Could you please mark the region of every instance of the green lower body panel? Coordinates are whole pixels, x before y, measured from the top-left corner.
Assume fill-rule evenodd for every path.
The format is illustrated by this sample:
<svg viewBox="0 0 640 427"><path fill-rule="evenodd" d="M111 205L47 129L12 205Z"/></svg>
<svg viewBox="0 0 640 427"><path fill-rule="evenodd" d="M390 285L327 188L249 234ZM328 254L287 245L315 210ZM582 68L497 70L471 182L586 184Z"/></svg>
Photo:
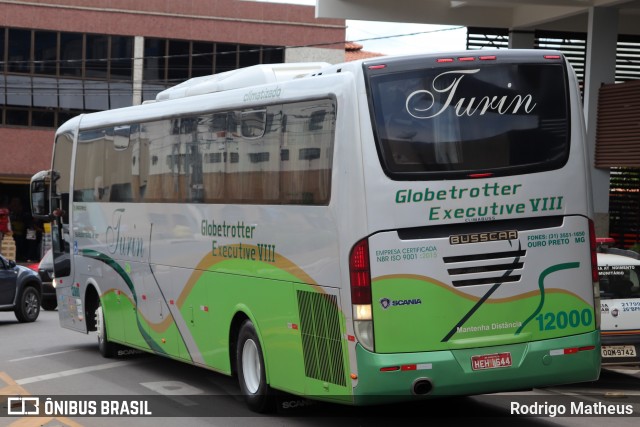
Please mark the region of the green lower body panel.
<svg viewBox="0 0 640 427"><path fill-rule="evenodd" d="M598 380L601 361L599 331L562 338L518 344L446 351L394 354L375 354L357 345L358 383L354 390L354 403L361 405L461 395L473 395L498 392L527 390L541 387Z"/></svg>

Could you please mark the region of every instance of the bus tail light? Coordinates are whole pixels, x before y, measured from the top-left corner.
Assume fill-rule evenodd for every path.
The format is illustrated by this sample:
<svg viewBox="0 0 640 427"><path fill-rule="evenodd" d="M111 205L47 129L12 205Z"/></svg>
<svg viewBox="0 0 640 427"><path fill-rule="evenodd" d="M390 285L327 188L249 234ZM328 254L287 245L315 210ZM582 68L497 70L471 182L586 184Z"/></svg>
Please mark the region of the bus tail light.
<svg viewBox="0 0 640 427"><path fill-rule="evenodd" d="M349 258L349 268L350 276L351 296L353 311L354 328L355 334L360 344L368 350L373 351L374 344L373 335L372 308L371 279L369 261L369 256L368 239L363 239L356 243L352 249Z"/></svg>
<svg viewBox="0 0 640 427"><path fill-rule="evenodd" d="M371 283L369 263L369 258L368 239L362 239L352 249L349 260L349 265L351 285L351 290L352 304L371 304L372 299L371 292Z"/></svg>
<svg viewBox="0 0 640 427"><path fill-rule="evenodd" d="M595 235L595 228L593 220L589 220L589 238L591 259L591 263L592 281L595 282L599 281L598 269L597 264L597 247Z"/></svg>

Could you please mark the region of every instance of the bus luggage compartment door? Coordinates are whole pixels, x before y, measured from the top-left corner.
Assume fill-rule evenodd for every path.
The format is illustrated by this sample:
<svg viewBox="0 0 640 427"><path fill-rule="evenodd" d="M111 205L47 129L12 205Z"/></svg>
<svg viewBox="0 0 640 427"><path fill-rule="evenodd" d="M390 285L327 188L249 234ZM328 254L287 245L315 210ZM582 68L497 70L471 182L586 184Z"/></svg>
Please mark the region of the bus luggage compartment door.
<svg viewBox="0 0 640 427"><path fill-rule="evenodd" d="M473 244L453 244L448 237L402 240L396 231L374 234L369 240L369 254L371 263L373 320L376 352L384 353L450 350L522 343L534 340L554 338L594 331L595 321L588 240L571 247L547 247L542 250L526 248L530 232L540 234L540 230L519 231L500 240ZM575 225L580 229L580 221L566 221L562 229Z"/></svg>

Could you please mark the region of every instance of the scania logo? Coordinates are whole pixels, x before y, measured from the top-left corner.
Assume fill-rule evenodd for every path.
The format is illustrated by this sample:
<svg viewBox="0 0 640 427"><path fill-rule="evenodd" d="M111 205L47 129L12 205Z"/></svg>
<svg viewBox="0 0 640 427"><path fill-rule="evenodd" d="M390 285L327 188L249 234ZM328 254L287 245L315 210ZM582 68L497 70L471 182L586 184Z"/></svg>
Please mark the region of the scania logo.
<svg viewBox="0 0 640 427"><path fill-rule="evenodd" d="M409 299L391 300L387 298L383 298L379 300L382 308L386 310L390 307L403 306L414 305L418 305L422 304L421 299L413 298L415 299Z"/></svg>

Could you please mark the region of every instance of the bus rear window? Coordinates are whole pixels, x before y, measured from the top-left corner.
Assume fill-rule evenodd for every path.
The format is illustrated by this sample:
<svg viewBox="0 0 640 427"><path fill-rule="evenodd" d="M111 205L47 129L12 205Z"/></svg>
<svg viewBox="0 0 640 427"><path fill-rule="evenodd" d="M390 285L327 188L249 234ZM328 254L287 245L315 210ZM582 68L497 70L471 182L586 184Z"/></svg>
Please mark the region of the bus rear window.
<svg viewBox="0 0 640 427"><path fill-rule="evenodd" d="M380 157L386 173L394 179L457 178L479 173L490 173L495 176L525 173L559 168L567 161L569 150L569 124L565 69L561 63L548 64L534 63L503 63L481 64L476 63L465 67L439 67L396 71L393 66L369 77L369 92L371 96L372 116Z"/></svg>

